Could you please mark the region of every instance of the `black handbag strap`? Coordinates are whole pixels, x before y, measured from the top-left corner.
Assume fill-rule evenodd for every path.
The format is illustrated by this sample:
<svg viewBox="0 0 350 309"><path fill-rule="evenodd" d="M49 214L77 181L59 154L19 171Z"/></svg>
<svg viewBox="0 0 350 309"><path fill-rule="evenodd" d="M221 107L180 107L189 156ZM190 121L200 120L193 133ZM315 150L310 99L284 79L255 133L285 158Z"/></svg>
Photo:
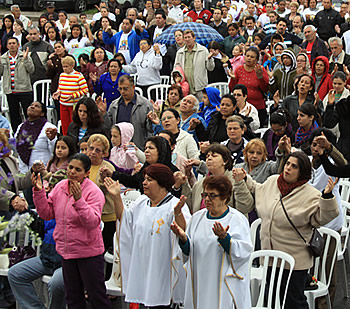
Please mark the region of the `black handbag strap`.
<svg viewBox="0 0 350 309"><path fill-rule="evenodd" d="M286 210L282 201L282 196L280 196L280 201L284 212L289 222L301 238L304 242L305 244L309 245L308 242L306 242L305 238L304 238L293 223L288 215Z"/></svg>

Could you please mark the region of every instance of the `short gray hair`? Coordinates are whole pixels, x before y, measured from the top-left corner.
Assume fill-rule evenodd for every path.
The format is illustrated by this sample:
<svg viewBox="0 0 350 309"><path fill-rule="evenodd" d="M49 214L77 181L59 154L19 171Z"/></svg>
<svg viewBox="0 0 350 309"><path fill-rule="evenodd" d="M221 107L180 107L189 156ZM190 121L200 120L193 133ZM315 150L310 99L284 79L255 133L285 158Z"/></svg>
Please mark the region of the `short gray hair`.
<svg viewBox="0 0 350 309"><path fill-rule="evenodd" d="M343 44L342 39L341 39L338 37L333 37L329 38L328 42L329 46L332 42L337 42L339 46L343 46Z"/></svg>
<svg viewBox="0 0 350 309"><path fill-rule="evenodd" d="M128 8L126 12L126 15L127 17L130 10L134 10L136 13L136 17L138 17L138 10L136 8L133 7L129 8Z"/></svg>
<svg viewBox="0 0 350 309"><path fill-rule="evenodd" d="M195 96L191 94L186 96L187 97L189 97L195 100L193 108L193 111L197 112L199 108L199 101L196 96Z"/></svg>
<svg viewBox="0 0 350 309"><path fill-rule="evenodd" d="M315 32L317 31L315 27L316 26L310 25L308 25L304 27L304 32L306 28L311 28L312 31Z"/></svg>
<svg viewBox="0 0 350 309"><path fill-rule="evenodd" d="M40 29L36 26L33 25L31 26L27 29L29 33L30 30L35 30L40 33Z"/></svg>

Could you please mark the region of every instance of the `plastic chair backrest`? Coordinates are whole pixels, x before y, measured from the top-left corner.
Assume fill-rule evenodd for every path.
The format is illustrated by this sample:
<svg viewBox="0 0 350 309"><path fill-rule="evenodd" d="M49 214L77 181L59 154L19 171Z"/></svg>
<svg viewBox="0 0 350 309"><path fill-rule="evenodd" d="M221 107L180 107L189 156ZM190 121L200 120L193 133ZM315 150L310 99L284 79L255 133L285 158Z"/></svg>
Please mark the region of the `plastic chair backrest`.
<svg viewBox="0 0 350 309"><path fill-rule="evenodd" d="M33 84L33 93L34 101L37 101L38 99L38 86L41 85L41 102L45 104L46 107L51 106L50 103L51 103L50 99L51 95L50 91L51 81L50 79L46 79L37 81Z"/></svg>
<svg viewBox="0 0 350 309"><path fill-rule="evenodd" d="M152 99L151 92L155 93L155 101L162 100L160 101L165 101L167 96L167 92L170 85L152 85L154 86L150 86L147 90L147 97L150 101Z"/></svg>
<svg viewBox="0 0 350 309"><path fill-rule="evenodd" d="M228 85L228 83L221 82L218 82L210 84L206 87L213 87L219 90L220 92L220 96L224 96L222 95L230 93Z"/></svg>
<svg viewBox="0 0 350 309"><path fill-rule="evenodd" d="M143 96L143 92L141 88L136 86L135 87L134 91L141 96Z"/></svg>
<svg viewBox="0 0 350 309"><path fill-rule="evenodd" d="M339 183L339 192L341 192L341 198L342 200L347 202L349 201L350 193L350 182L349 180L341 179Z"/></svg>
<svg viewBox="0 0 350 309"><path fill-rule="evenodd" d="M261 224L261 218L258 218L251 224L250 229L250 234L251 240L253 247L254 248L255 248L256 238L256 233L258 228Z"/></svg>
<svg viewBox="0 0 350 309"><path fill-rule="evenodd" d="M264 308L264 305L266 294L267 283L268 283L268 289L267 308L272 308L273 302L275 302L273 308L278 309L284 308L285 301L289 283L292 272L294 268L295 263L294 258L290 255L284 252L276 250L260 250L252 253L250 259L250 266L249 270L251 279L252 267L252 263L255 258L260 258L260 264L262 269L261 286L259 294L258 301L256 307ZM282 306L281 305L280 294L280 290L282 279L284 269L289 269L285 292L283 297ZM270 282L267 282L268 270L270 265L271 267ZM289 268L290 269L286 268L288 263ZM275 299L273 299L273 295L275 295Z"/></svg>
<svg viewBox="0 0 350 309"><path fill-rule="evenodd" d="M160 83L163 85L169 85L170 77L165 75L161 75L160 77L161 81Z"/></svg>

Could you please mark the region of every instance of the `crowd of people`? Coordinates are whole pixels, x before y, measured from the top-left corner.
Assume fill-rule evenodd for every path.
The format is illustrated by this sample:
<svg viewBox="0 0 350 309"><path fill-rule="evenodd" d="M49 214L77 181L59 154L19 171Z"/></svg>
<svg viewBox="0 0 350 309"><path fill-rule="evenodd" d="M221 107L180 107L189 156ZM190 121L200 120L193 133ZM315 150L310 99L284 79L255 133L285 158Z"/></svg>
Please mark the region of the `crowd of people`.
<svg viewBox="0 0 350 309"><path fill-rule="evenodd" d="M287 292L285 308L309 308L304 291L313 260L310 252L289 221L290 217L306 240L311 239L313 228L324 226L340 233L344 218L337 177L350 177L350 132L347 124L350 119L350 5L345 1L336 9L330 0L306 0L212 1L150 0L121 4L114 0L103 0L96 6L98 10L90 21L85 13L77 15L55 10L55 2L48 2L46 12L40 16L37 25L21 13L18 5L11 6L9 14L4 16L0 33L2 90L9 108L9 118L0 115L0 168L1 182L0 212L9 220L15 213L36 210L45 231L40 256L20 262L9 269L7 282L1 280L0 307L10 307L15 300L21 308L45 308L31 282L44 275L50 275L48 308L85 308L87 300L94 308L113 308L104 283L111 275L111 266L104 267L103 254L113 248L115 232L119 249L120 285L128 303L145 308L251 308L249 258L254 248L250 238L249 226L257 217L262 219L258 248L284 251L294 257L295 265ZM200 44L190 23L201 23L216 30L221 39ZM50 79L50 97L60 124L48 122L45 92L35 82ZM171 26L187 22L189 28L172 32L174 43L157 43L158 37ZM169 81L165 100L156 100L156 93L149 94L151 85L160 85L165 75ZM141 195L130 208L123 205L123 193L136 189ZM336 277L334 273L329 290L331 302L335 301ZM326 298L320 297L316 308L328 308ZM220 90L211 83L222 83ZM36 86L37 96L32 98Z"/></svg>

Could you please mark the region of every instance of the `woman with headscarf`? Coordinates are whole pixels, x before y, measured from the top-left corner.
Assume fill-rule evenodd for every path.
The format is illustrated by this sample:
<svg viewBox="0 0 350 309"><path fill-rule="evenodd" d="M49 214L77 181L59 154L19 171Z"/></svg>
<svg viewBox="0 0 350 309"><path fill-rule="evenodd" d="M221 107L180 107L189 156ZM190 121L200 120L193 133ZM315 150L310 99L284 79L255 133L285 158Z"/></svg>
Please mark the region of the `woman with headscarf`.
<svg viewBox="0 0 350 309"><path fill-rule="evenodd" d="M328 72L329 72L329 60L324 56L318 56L313 60L312 65L312 76L314 80L315 84L315 92L317 92L320 99L323 100L324 98L333 87L332 85L332 81L331 76Z"/></svg>
<svg viewBox="0 0 350 309"><path fill-rule="evenodd" d="M311 70L309 58L306 53L300 53L297 55L296 62L296 67L297 73L298 75L307 74L311 75Z"/></svg>
<svg viewBox="0 0 350 309"><path fill-rule="evenodd" d="M175 183L173 173L169 167L158 163L149 165L143 170L144 178L142 185L144 194L137 199L131 208L125 208L122 201L119 182L115 182L110 178L105 178L105 185L107 189L114 197L114 201L116 216L120 224L120 232L117 236L119 240L122 286L127 302L141 303L148 308L170 308L171 303L183 303L184 297L184 288L185 272L179 262L180 254L175 235L171 231L170 226L174 220L183 230L191 217L184 197L178 199L170 193Z"/></svg>

